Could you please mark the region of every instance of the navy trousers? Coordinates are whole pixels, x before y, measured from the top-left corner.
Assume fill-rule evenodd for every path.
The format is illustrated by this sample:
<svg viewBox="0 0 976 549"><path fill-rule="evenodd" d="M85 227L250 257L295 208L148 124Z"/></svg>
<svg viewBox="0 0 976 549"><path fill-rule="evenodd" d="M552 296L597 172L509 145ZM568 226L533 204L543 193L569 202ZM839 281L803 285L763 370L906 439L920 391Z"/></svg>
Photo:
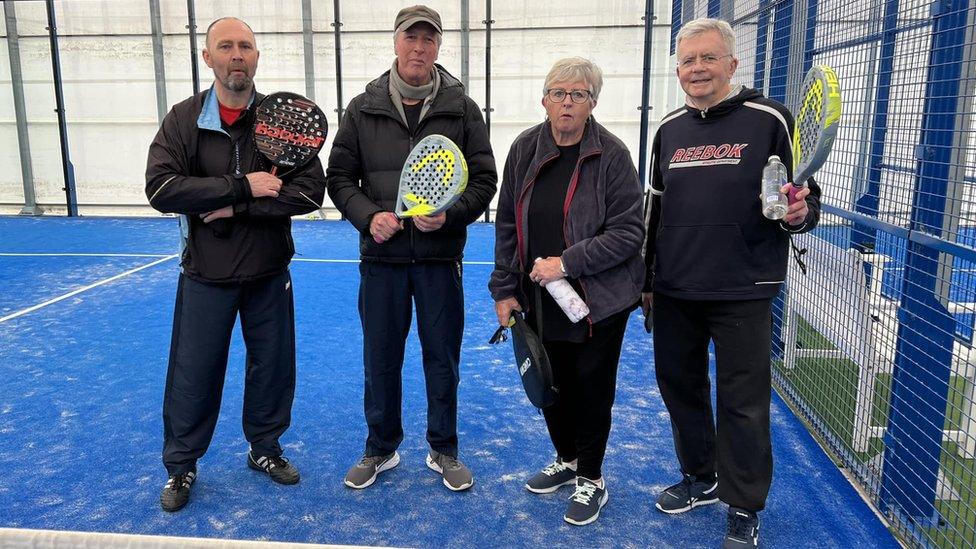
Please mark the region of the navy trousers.
<svg viewBox="0 0 976 549"><path fill-rule="evenodd" d="M259 456L279 456L282 452L278 439L289 426L296 381L294 309L290 275L287 271L275 276L238 284L208 284L180 275L173 325L172 338L163 407L164 438L163 461L170 475L196 470L196 462L206 451L211 441L218 418L232 332L238 313L247 350L243 412L243 430L253 452Z"/></svg>
<svg viewBox="0 0 976 549"><path fill-rule="evenodd" d="M363 329L365 386L364 406L368 432L365 452L367 456L387 455L395 451L403 439L401 412L402 390L402 371L406 339L409 331L414 304L416 308L418 334L422 349L427 401L427 440L432 450L457 457L457 389L459 381L459 360L464 321L461 262L416 263L406 264L362 261L360 265L361 280L359 296L359 310Z"/></svg>

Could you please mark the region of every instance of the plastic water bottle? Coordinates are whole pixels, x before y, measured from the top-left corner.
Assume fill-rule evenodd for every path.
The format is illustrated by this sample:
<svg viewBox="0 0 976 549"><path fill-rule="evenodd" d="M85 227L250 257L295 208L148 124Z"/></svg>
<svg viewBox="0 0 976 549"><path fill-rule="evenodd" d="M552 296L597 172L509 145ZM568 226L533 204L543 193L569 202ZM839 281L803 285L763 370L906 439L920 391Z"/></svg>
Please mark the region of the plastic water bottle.
<svg viewBox="0 0 976 549"><path fill-rule="evenodd" d="M788 198L779 191L788 181L786 168L777 155L771 155L763 170L761 189L762 212L765 217L772 220L780 220L786 215L788 208Z"/></svg>
<svg viewBox="0 0 976 549"><path fill-rule="evenodd" d="M548 283L544 286L572 323L576 323L586 317L590 312L588 307L572 286L565 278L561 278ZM537 261L542 258L536 258Z"/></svg>

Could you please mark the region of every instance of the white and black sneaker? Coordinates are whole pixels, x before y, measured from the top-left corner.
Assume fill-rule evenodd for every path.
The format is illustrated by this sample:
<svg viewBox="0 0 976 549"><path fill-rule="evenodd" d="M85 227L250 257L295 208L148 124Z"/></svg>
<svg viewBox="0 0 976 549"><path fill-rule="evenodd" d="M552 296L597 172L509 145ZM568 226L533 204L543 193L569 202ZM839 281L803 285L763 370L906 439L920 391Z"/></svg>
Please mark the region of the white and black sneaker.
<svg viewBox="0 0 976 549"><path fill-rule="evenodd" d="M248 455L247 463L250 468L257 471L261 471L269 475L272 480L280 484L291 485L298 483L300 478L297 468L281 456L262 456L256 457L249 450Z"/></svg>
<svg viewBox="0 0 976 549"><path fill-rule="evenodd" d="M555 461L545 467L526 482L525 487L528 491L538 494L545 494L554 492L564 485L574 484L576 477L576 467L568 463L557 457Z"/></svg>
<svg viewBox="0 0 976 549"><path fill-rule="evenodd" d="M718 502L717 487L717 480L703 481L692 475L684 475L682 481L664 490L659 496L655 505L657 509L665 513L676 514L685 512L702 505L712 504Z"/></svg>
<svg viewBox="0 0 976 549"><path fill-rule="evenodd" d="M609 496L605 485L602 487L592 480L582 477L577 477L575 493L570 497L564 520L568 523L581 526L592 523L599 517L601 509L608 502Z"/></svg>
<svg viewBox="0 0 976 549"><path fill-rule="evenodd" d="M753 549L758 548L760 519L757 514L737 507L730 506L728 511L727 532L722 545L722 549Z"/></svg>
<svg viewBox="0 0 976 549"><path fill-rule="evenodd" d="M174 474L170 476L163 489L160 495L160 503L163 510L169 512L174 512L180 510L187 504L190 494L190 489L196 477L196 472L190 470L190 472Z"/></svg>

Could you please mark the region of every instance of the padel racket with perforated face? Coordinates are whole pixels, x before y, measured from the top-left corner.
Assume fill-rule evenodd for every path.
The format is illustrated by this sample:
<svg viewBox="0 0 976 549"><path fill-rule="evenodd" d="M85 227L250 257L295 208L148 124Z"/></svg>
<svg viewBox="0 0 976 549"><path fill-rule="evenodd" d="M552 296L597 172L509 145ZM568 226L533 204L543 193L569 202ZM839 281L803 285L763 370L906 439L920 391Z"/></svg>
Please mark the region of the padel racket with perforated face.
<svg viewBox="0 0 976 549"><path fill-rule="evenodd" d="M407 158L401 173L397 201L394 212L400 218L427 215L437 215L445 211L456 202L466 188L468 177L468 170L466 161L459 147L448 138L442 135L433 134L426 137L417 143Z"/></svg>
<svg viewBox="0 0 976 549"><path fill-rule="evenodd" d="M328 131L328 124L324 114L315 103L300 95L289 92L278 92L266 96L258 106L255 115L254 138L257 149L274 165L270 173L275 176L279 168L288 172L303 166L317 155L325 143Z"/></svg>
<svg viewBox="0 0 976 549"><path fill-rule="evenodd" d="M793 135L793 158L794 162L793 183L789 193L789 202L794 203L796 193L805 186L808 179L821 168L829 155L836 135L842 110L842 103L839 83L836 74L829 66L819 65L811 68L804 78L800 92L800 105L795 117L795 125Z"/></svg>

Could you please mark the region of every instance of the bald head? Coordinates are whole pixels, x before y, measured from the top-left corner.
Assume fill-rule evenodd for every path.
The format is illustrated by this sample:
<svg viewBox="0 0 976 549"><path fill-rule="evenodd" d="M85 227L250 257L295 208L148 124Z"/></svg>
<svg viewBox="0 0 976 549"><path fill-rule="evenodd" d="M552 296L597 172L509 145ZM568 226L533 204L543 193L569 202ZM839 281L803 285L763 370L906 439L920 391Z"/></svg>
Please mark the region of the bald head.
<svg viewBox="0 0 976 549"><path fill-rule="evenodd" d="M237 29L242 27L250 34L252 43L255 43L253 31L247 23L242 20L235 17L223 17L213 21L207 28L205 44L207 48L212 47L212 37L215 32L219 32L226 29Z"/></svg>

